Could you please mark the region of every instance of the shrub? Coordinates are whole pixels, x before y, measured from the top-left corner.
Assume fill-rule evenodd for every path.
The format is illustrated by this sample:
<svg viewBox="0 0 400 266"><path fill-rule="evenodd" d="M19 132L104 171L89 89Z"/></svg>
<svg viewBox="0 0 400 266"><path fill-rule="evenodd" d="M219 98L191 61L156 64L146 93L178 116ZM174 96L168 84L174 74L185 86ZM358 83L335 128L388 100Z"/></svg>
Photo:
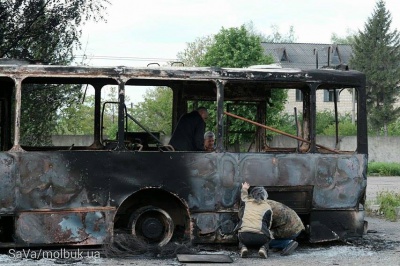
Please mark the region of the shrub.
<svg viewBox="0 0 400 266"><path fill-rule="evenodd" d="M339 136L356 136L357 134L357 129L356 125L352 124L352 122L350 121L342 121L344 122L339 122L338 126L339 130ZM331 136L335 136L336 134L336 126L334 123L333 125L329 125L327 128L323 130L323 135Z"/></svg>
<svg viewBox="0 0 400 266"><path fill-rule="evenodd" d="M380 207L379 211L383 213L386 219L390 220L391 221L396 221L397 219L397 215L395 211L395 207L400 207L400 194L398 193L386 191L382 191L377 194L377 201L380 206Z"/></svg>
<svg viewBox="0 0 400 266"><path fill-rule="evenodd" d="M393 176L400 176L400 163L392 163L374 162L370 162L368 165L368 172L366 172L370 175Z"/></svg>

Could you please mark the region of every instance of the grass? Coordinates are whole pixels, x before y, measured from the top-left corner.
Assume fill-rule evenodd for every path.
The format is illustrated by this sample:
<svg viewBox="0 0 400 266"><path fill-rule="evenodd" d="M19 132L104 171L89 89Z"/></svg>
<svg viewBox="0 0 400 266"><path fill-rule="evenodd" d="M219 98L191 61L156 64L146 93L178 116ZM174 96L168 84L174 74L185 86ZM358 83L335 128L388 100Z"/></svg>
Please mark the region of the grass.
<svg viewBox="0 0 400 266"><path fill-rule="evenodd" d="M397 221L396 207L400 207L400 194L392 191L381 191L377 193L377 196L375 202L367 201L366 204L366 210L369 212L376 212L383 215L388 220L393 221ZM373 176L400 176L400 163L393 163L373 162L368 163L368 169L367 174ZM379 205L379 210L376 209Z"/></svg>
<svg viewBox="0 0 400 266"><path fill-rule="evenodd" d="M370 175L389 176L400 176L400 163L392 163L374 162L370 162L368 165L368 170L367 174Z"/></svg>
<svg viewBox="0 0 400 266"><path fill-rule="evenodd" d="M377 202L380 206L379 208L379 212L384 214L385 218L391 221L396 221L397 219L397 215L395 209L396 207L400 207L400 194L398 193L386 191L382 191L377 193Z"/></svg>

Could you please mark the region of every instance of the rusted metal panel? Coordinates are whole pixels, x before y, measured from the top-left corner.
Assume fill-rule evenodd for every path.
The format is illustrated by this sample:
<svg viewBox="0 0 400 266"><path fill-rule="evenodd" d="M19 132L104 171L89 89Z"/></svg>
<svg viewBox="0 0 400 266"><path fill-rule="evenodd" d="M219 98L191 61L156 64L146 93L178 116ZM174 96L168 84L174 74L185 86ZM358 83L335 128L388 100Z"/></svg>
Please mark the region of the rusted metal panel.
<svg viewBox="0 0 400 266"><path fill-rule="evenodd" d="M268 154L249 154L241 157L236 154L224 153L226 154L188 155L183 157L190 174L191 190L187 200L192 212L196 212L196 218L192 221L198 229L194 231L197 238L195 241L216 242L220 234L216 228L221 222L216 214L206 213L214 208L221 209L230 208L237 211L239 199L240 184L245 181L255 185L265 186L271 189L270 198L283 202L300 213L309 214L315 210L338 209L357 211L366 187L366 177L363 171L366 161L364 155L326 155L322 160L319 154L303 154L299 156L295 154L280 155ZM358 230L358 223L354 229Z"/></svg>
<svg viewBox="0 0 400 266"><path fill-rule="evenodd" d="M91 199L93 195L88 194L88 188L84 173L84 168L79 171L79 164L74 163L79 157L72 160L68 160L59 153L43 152L35 152L31 153L21 153L19 157L19 178L17 194L18 206L20 209L55 208L67 208L87 206L98 206L98 202ZM105 206L105 204L101 204L100 206ZM94 195L98 199L98 195Z"/></svg>
<svg viewBox="0 0 400 266"><path fill-rule="evenodd" d="M354 237L359 237L363 235L364 227L364 211L352 210L326 210L324 211L315 211L311 213L310 220L309 241L313 243L330 241L342 239L348 239Z"/></svg>
<svg viewBox="0 0 400 266"><path fill-rule="evenodd" d="M317 173L314 181L315 185L314 190L313 204L314 208L357 208L359 202L363 202L362 197L366 188L367 183L366 174L363 169L366 169L366 158L362 155L345 156L329 156L317 159L315 163Z"/></svg>
<svg viewBox="0 0 400 266"><path fill-rule="evenodd" d="M131 77L138 78L152 78L170 80L174 80L181 79L190 81L210 79L241 80L250 80L254 81L261 80L269 80L269 87L274 86L279 87L281 82L285 82L285 88L289 88L296 84L313 80L324 80L326 84L333 83L339 83L349 87L359 86L365 84L365 76L356 71L317 70L302 71L298 69L252 69L214 68L204 67L200 68L186 67L149 67L145 68L119 67L96 67L74 66L15 65L0 65L0 76L27 75L37 75L41 77L67 77L72 78L77 77L110 78L118 80L125 80Z"/></svg>
<svg viewBox="0 0 400 266"><path fill-rule="evenodd" d="M235 226L239 223L239 218L236 212L235 213L231 213L196 213L192 214L193 230L192 234L194 243L233 243L237 242L237 236L235 231L234 233Z"/></svg>
<svg viewBox="0 0 400 266"><path fill-rule="evenodd" d="M49 211L42 211L22 212L18 214L16 221L16 243L34 244L38 245L49 244L68 244L91 245L103 244L106 240L110 240L112 236L113 225L112 221L114 216L115 208L100 208L98 209L85 209L70 211L59 211L55 212Z"/></svg>
<svg viewBox="0 0 400 266"><path fill-rule="evenodd" d="M334 208L346 210L358 208L357 198L361 198L365 190L366 180L363 171L365 159L362 155L325 155L322 160L318 154L288 154L284 155L257 153L242 155L231 153L183 153L175 152L149 153L95 151L33 152L13 153L21 165L15 188L18 208L21 212L16 223L22 241L39 243L41 238L44 244L57 239L46 236L46 231L30 236L28 229L22 229L28 222L42 228L49 227L66 243L99 243L104 240L104 235L91 234L91 240L86 242L83 237L88 235L86 222L87 218L86 210L82 209L72 213L56 214L55 210L64 211L63 209L103 207L111 206L116 208L129 196L143 188L154 186L157 182L161 188L172 193L188 204L192 217L194 240L198 242L236 242L236 235L229 230L237 223L237 212L239 205L240 184L245 181L255 185L271 187L271 199L278 199L284 195L291 195L285 203L300 213L306 213ZM65 233L60 226L61 221L70 221L83 230L81 234ZM39 212L24 212L24 210L48 210L52 215ZM104 214L99 218L102 224L110 217ZM154 160L158 162L157 167L153 167ZM298 201L303 201L308 204L302 205ZM350 193L351 197L346 197L346 193Z"/></svg>

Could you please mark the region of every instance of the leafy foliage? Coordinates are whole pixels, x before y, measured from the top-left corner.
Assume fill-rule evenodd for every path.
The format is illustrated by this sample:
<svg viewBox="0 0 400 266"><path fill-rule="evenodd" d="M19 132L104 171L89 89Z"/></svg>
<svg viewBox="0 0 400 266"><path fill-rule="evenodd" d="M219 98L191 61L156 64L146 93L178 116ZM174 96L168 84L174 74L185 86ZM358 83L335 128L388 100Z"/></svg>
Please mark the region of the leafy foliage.
<svg viewBox="0 0 400 266"><path fill-rule="evenodd" d="M36 85L23 86L23 91L21 109L21 144L25 145L36 146L51 145L51 136L57 128L58 120L60 115L59 108L61 106L71 110L75 110L74 107L81 96L80 86Z"/></svg>
<svg viewBox="0 0 400 266"><path fill-rule="evenodd" d="M399 86L400 82L400 70L399 66L400 58L400 36L397 30L390 31L391 21L392 21L390 12L386 10L384 1L381 0L377 2L374 12L365 25L363 32L359 31L358 35L354 35L353 51L353 55L350 63L352 67L365 73L367 78L367 105L369 122L373 129L379 133L382 127L385 136L388 136L388 125L396 119L400 113L400 108L393 106L400 94Z"/></svg>
<svg viewBox="0 0 400 266"><path fill-rule="evenodd" d="M51 63L64 64L72 61L72 53L74 46L79 44L79 38L81 33L79 26L87 20L92 19L103 19L102 12L105 10L108 0L4 0L0 2L0 57L32 60Z"/></svg>
<svg viewBox="0 0 400 266"><path fill-rule="evenodd" d="M325 110L321 112L317 112L316 117L316 135L319 135L323 133L323 131L331 125L334 125L335 121L334 113L331 111Z"/></svg>
<svg viewBox="0 0 400 266"><path fill-rule="evenodd" d="M388 136L400 136L400 119L398 119L394 122L389 124L388 127Z"/></svg>
<svg viewBox="0 0 400 266"><path fill-rule="evenodd" d="M287 113L280 114L277 120L277 125L276 123L275 128L279 130L287 133L292 135L296 135L297 134L296 125L296 120L294 115L291 115ZM298 121L302 120L301 116L298 116ZM275 135L279 133L271 133L271 135Z"/></svg>
<svg viewBox="0 0 400 266"><path fill-rule="evenodd" d="M396 221L397 219L397 215L395 209L396 207L400 207L400 194L398 193L387 191L382 191L377 194L377 199L379 206L380 204L380 209L378 210L384 214L385 218L391 221Z"/></svg>
<svg viewBox="0 0 400 266"><path fill-rule="evenodd" d="M177 58L183 62L186 66L209 66L232 67L246 67L255 64L266 64L273 63L272 58L264 55L261 45L261 41L277 41L285 39L289 42L294 40L294 31L292 26L290 32L287 36L278 34L278 28L275 27L274 35L265 37L261 34L256 32L252 23L237 28L221 29L218 34L198 38L193 42L187 43L187 48L183 51L178 53ZM151 129L163 131L169 134L171 131L171 124L166 122L171 121L171 108L172 94L168 88L156 88L154 92L148 91L146 96L143 102L136 105L133 111L138 120ZM280 115L287 97L287 92L283 89L281 92L273 93L269 101L268 116L267 118L271 126L280 126ZM207 129L216 132L216 113L212 111L217 109L215 102L200 102L195 103L199 106L203 106L210 109L209 118L206 125ZM235 120L230 130L240 130L250 132L255 132L255 126ZM235 112L240 115L250 119L255 119L255 113L249 109L241 107L236 107ZM236 135L231 139L231 143L239 140ZM189 103L188 110L193 110L193 103ZM248 139L252 138L254 133L247 134Z"/></svg>
<svg viewBox="0 0 400 266"><path fill-rule="evenodd" d="M273 63L273 59L269 56L266 56L261 45L261 36L253 33L254 31L243 25L238 28L221 29L219 33L214 36L214 41L205 54L200 63L203 66L228 67L233 67L240 68L252 65ZM277 114L279 114L283 109L287 94L285 90L272 93L269 103L269 107L267 111L267 119L270 124L275 124L278 118ZM229 126L229 130L233 131L250 132L246 135L235 135L229 140L230 144L241 141L251 141L253 134L249 133L255 131L255 126L248 123L244 123L239 120L234 120ZM248 107L244 106L236 106L234 112L238 115L253 120L255 119L255 112Z"/></svg>
<svg viewBox="0 0 400 266"><path fill-rule="evenodd" d="M0 58L9 58L25 60L36 63L61 64L69 64L73 59L73 49L80 45L79 40L81 33L79 26L89 19L104 19L102 14L109 2L108 0L1 0L0 5ZM69 106L81 96L80 86L60 86L55 89L53 85L48 85L36 86L24 86L22 92L22 104L24 108L21 119L21 132L23 136L22 142L30 145L45 144L50 142L49 136L55 129L58 110L63 106Z"/></svg>
<svg viewBox="0 0 400 266"><path fill-rule="evenodd" d="M398 163L392 163L374 162L370 162L368 165L368 174L371 175L390 176L400 176L400 164Z"/></svg>
<svg viewBox="0 0 400 266"><path fill-rule="evenodd" d="M336 136L336 125L334 113L331 111L325 110L321 112L317 112L316 119L316 135ZM338 132L339 136L355 136L357 133L357 129L356 125L352 123L351 118L351 114L348 113L343 115L339 113L338 120Z"/></svg>
<svg viewBox="0 0 400 266"><path fill-rule="evenodd" d="M265 36L267 37L262 36L263 41L266 42L287 43L291 43L295 42L297 38L295 35L295 31L293 26L291 26L290 25L288 33L282 34L278 26L274 24L272 26L271 24L272 34L268 36Z"/></svg>
<svg viewBox="0 0 400 266"><path fill-rule="evenodd" d="M171 134L172 126L172 90L167 87L158 87L152 90L147 90L144 97L144 101L139 103L135 105L132 111L133 116L143 125L148 129L152 131L160 132L164 132L164 134ZM139 131L143 131L137 124L133 125L132 124L133 130Z"/></svg>
<svg viewBox="0 0 400 266"><path fill-rule="evenodd" d="M334 44L353 44L355 40L354 40L357 33L352 31L353 30L347 29L347 35L343 37L336 34L337 33L332 33L331 38L331 42Z"/></svg>
<svg viewBox="0 0 400 266"><path fill-rule="evenodd" d="M93 135L94 116L93 118L94 110L94 95L86 96L84 103L76 102L67 107L61 112L59 118L58 116L57 131L54 133L61 135Z"/></svg>
<svg viewBox="0 0 400 266"><path fill-rule="evenodd" d="M208 48L212 44L214 40L212 36L205 36L203 37L196 38L195 42L191 42L187 43L187 46L184 51L180 52L178 52L177 57L180 61L184 63L185 66L198 66L201 64L200 62L204 56Z"/></svg>
<svg viewBox="0 0 400 266"><path fill-rule="evenodd" d="M94 130L94 111L95 99L93 94L85 95L84 101L75 101L58 112L59 114L57 118L56 128L54 134L59 135L92 135ZM117 119L118 113L118 105L110 102L118 102L118 96L116 87L111 87L108 94L102 100L103 103L108 102L104 107L103 119L102 122L104 138L115 139L118 128L118 123ZM127 98L128 102L129 98Z"/></svg>
<svg viewBox="0 0 400 266"><path fill-rule="evenodd" d="M341 136L356 136L357 134L357 128L355 124L348 120L346 120L338 123L338 135ZM337 135L336 134L336 125L330 125L325 129L324 130L322 135L333 136Z"/></svg>
<svg viewBox="0 0 400 266"><path fill-rule="evenodd" d="M240 68L258 64L266 64L273 63L272 59L264 54L261 44L261 37L256 35L252 35L246 28L243 24L240 28L227 28L229 29L222 28L219 33L214 36L214 41L211 46L209 46L204 56L199 62L203 66L228 67L233 67Z"/></svg>
<svg viewBox="0 0 400 266"><path fill-rule="evenodd" d="M195 41L186 43L188 44L184 51L177 53L177 58L185 64L185 66L201 66L201 61L210 47L215 43L215 35L210 35L202 37L196 38ZM258 31L257 30L251 21L242 26L247 30L249 35L258 36L262 42L286 42L290 43L296 41L295 31L293 26L290 26L289 32L282 34L279 29L278 25L272 25L272 34L267 36Z"/></svg>

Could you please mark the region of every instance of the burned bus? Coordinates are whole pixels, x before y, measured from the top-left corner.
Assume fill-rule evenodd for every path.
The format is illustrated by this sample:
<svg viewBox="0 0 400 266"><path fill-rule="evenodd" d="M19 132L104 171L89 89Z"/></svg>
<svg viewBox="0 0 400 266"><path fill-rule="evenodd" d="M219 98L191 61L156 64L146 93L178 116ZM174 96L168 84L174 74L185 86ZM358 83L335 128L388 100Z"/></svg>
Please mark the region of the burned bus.
<svg viewBox="0 0 400 266"><path fill-rule="evenodd" d="M1 143L0 162L0 246L100 245L112 241L116 232L125 232L146 243L162 246L171 241L198 243L234 243L238 241L234 229L237 224L241 184L246 181L253 186L265 186L271 199L281 202L294 209L302 219L306 227L306 235L311 243L360 237L364 231L364 208L367 178L367 155L365 75L356 71L328 69L308 70L276 68L219 68L175 66L163 67L152 65L145 67L101 67L16 64L2 64L0 68L0 139ZM21 129L25 123L41 123L22 118L25 112L35 112L35 105L27 111L23 99L45 87L49 98L52 92L70 84L91 89L94 97L94 107L91 116L93 131L89 145L79 145L73 141L62 145L51 143L34 144L27 142ZM176 126L180 116L192 110L199 101L215 103L215 110L209 110L215 117L216 148L213 152L175 151L161 135L136 119L129 111L125 102L125 94L138 88L161 86L172 90L172 129ZM325 144L316 133L317 120L317 99L321 92L339 92L352 89L355 96L357 133L352 144L343 144L344 148L338 148L338 143ZM271 95L276 90L295 91L301 94L301 99L296 101L298 110L297 135L287 134L268 126L266 111L272 106ZM233 134L241 134L240 130L234 130L229 126L237 119L253 125L248 133L253 139L248 146L237 149L226 140ZM114 104L117 132L114 136L105 136L103 108L106 104ZM118 101L106 103L102 97L110 85L118 89ZM247 104L254 113L253 120L239 115L234 111ZM283 145L274 143L269 136L272 131L278 139L280 132L293 142ZM131 132L126 125L128 120L138 124L143 130ZM331 108L337 113L340 108L334 95ZM31 93L26 97L26 87Z"/></svg>

